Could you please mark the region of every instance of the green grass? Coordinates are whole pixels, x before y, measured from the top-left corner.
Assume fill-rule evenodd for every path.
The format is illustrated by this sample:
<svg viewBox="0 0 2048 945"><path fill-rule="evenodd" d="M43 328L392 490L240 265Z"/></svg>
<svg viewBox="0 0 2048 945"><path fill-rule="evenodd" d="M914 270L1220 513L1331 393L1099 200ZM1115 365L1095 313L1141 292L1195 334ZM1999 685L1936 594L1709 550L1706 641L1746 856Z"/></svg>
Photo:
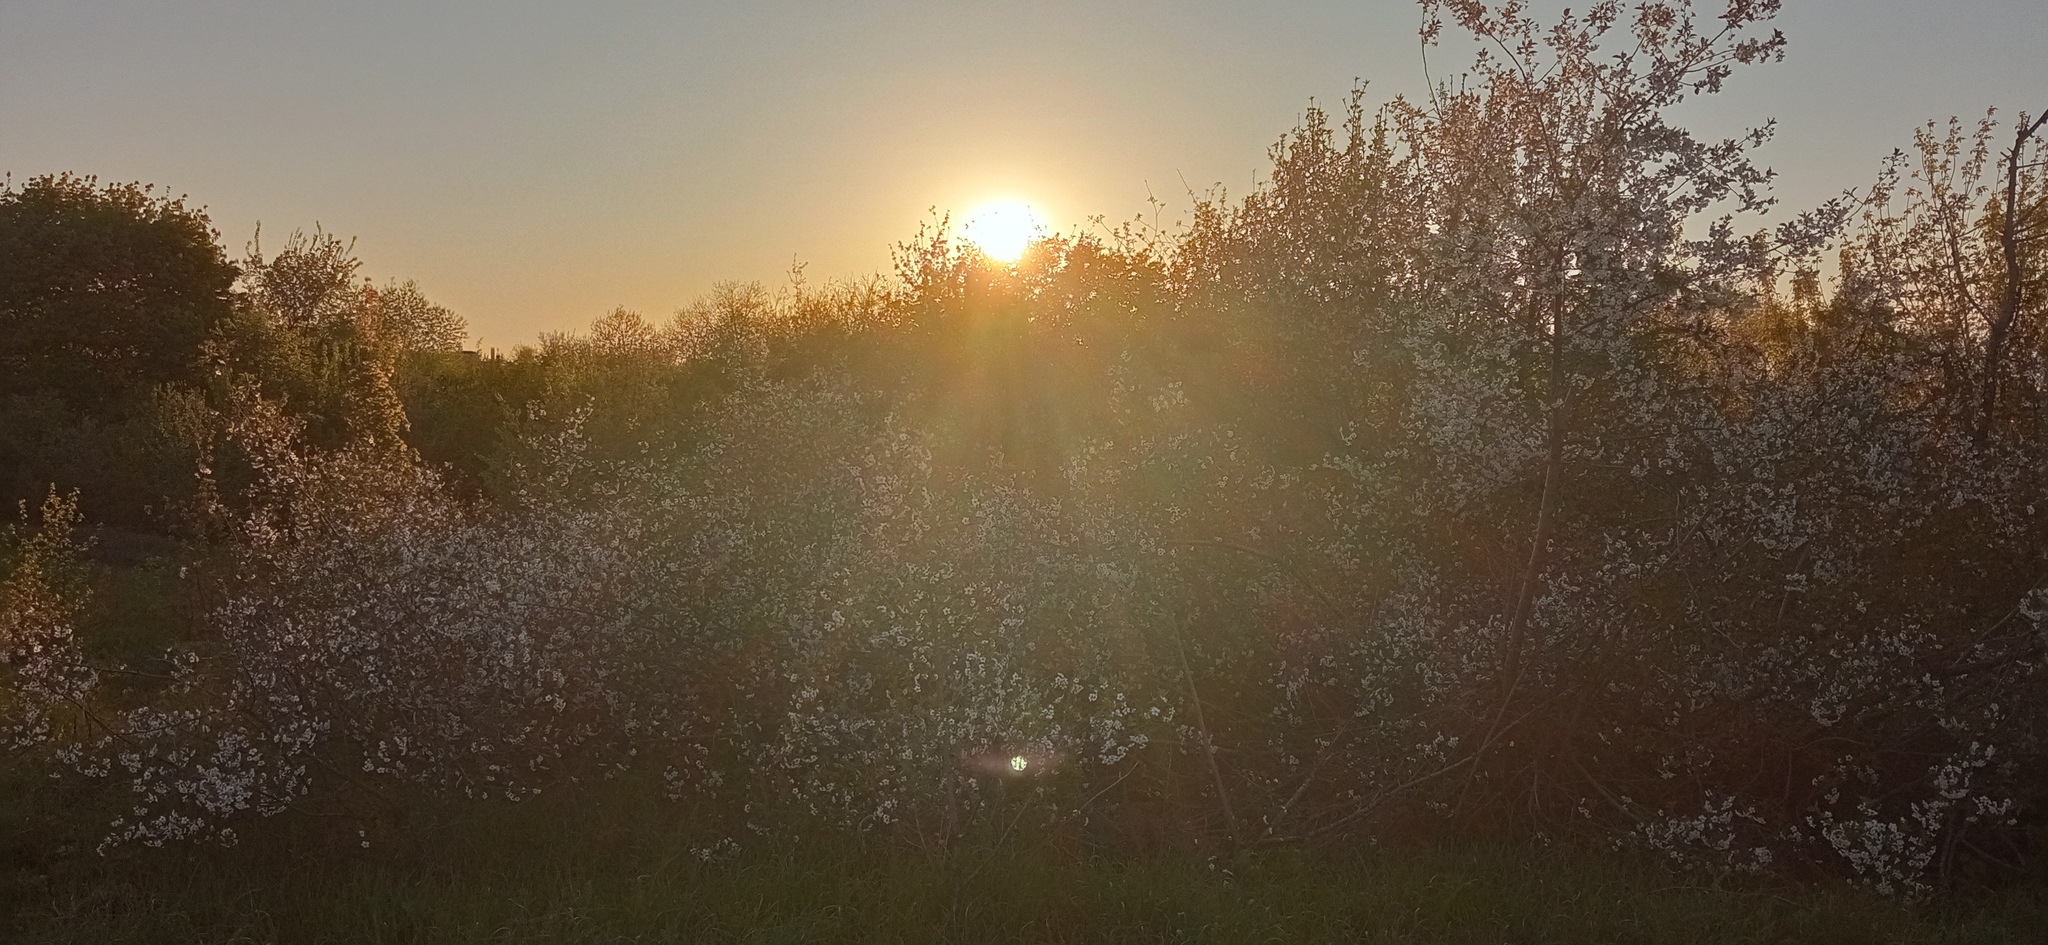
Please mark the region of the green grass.
<svg viewBox="0 0 2048 945"><path fill-rule="evenodd" d="M17 914L0 938L22 944L82 942L590 942L1066 942L1709 943L2048 942L2048 908L2039 894L2012 891L1922 907L1884 901L1842 885L1720 883L1614 855L1494 846L1333 852L1279 851L1220 864L1194 852L1134 858L1090 854L1020 831L998 846L983 841L932 853L841 840L800 845L756 842L724 861L705 865L689 854L688 827L646 805L623 804L616 818L534 807L363 848L305 825L278 825L234 850L196 847L48 857L36 877L19 879L8 900Z"/></svg>

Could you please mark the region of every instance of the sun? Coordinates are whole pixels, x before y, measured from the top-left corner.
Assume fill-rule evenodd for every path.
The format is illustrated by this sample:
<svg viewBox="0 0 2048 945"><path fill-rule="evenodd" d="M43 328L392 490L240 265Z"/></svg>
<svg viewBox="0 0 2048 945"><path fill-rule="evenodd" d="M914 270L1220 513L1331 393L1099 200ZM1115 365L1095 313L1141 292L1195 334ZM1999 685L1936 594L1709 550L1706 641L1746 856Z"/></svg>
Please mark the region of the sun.
<svg viewBox="0 0 2048 945"><path fill-rule="evenodd" d="M1028 203L1017 200L997 200L983 204L967 215L961 231L964 239L990 258L1003 263L1012 263L1018 260L1032 242L1044 235L1045 227L1036 209Z"/></svg>

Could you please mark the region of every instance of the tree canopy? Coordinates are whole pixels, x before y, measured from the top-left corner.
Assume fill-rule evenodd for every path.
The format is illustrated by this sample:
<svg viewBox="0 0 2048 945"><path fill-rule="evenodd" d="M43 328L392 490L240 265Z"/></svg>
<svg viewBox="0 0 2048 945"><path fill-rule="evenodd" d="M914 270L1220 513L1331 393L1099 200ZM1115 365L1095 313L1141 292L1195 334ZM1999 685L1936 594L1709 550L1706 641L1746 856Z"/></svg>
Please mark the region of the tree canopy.
<svg viewBox="0 0 2048 945"><path fill-rule="evenodd" d="M159 384L199 384L202 373L201 349L211 332L229 316L238 268L227 259L203 211L141 184L99 184L95 178L60 174L37 177L0 191L0 392L11 394L53 393L71 408L97 416L118 416L146 404L150 389Z"/></svg>

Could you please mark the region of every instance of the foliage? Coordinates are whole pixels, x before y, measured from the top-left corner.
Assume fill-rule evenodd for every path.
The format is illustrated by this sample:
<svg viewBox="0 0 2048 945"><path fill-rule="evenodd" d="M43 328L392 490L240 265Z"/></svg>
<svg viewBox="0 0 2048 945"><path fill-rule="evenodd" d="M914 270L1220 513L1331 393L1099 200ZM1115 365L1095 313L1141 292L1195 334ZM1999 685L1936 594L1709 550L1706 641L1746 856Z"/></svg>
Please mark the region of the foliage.
<svg viewBox="0 0 2048 945"><path fill-rule="evenodd" d="M825 833L940 852L971 836L1033 830L1098 849L1217 851L1485 835L1604 843L1712 872L1836 873L1897 896L2023 872L2041 825L2048 522L2037 227L2043 183L2038 140L1992 158L1993 132L1930 128L1866 193L1765 228L1770 173L1750 160L1769 130L1704 142L1669 120L1674 108L1782 52L1771 1L1737 0L1711 16L1687 2L1601 3L1546 28L1521 7L1425 2L1428 42L1455 24L1481 49L1463 78L1370 112L1356 93L1337 126L1318 109L1274 148L1271 179L1242 201L1204 200L1186 230L1046 238L1014 266L993 262L931 227L901 249L894 282L722 288L665 323L622 309L505 358L458 351L460 322L406 285L362 286L348 245L320 232L246 261L239 306L207 348L220 373L201 417L172 424L198 468L191 503L209 541L201 633L165 659L172 678L134 698L65 690L92 718L60 750L72 771L134 793L109 842L235 837L249 817L295 811L355 823L363 843L394 842L440 805L519 802L636 782L692 812L704 861ZM28 583L15 624L59 627Z"/></svg>
<svg viewBox="0 0 2048 945"><path fill-rule="evenodd" d="M197 382L201 374L200 347L214 326L227 317L236 269L223 255L204 212L138 184L99 185L96 179L63 174L38 177L0 191L0 347L0 394L51 392L71 408L101 419L115 418L147 401L153 385Z"/></svg>
<svg viewBox="0 0 2048 945"><path fill-rule="evenodd" d="M42 747L69 734L63 723L93 692L99 677L82 659L76 632L87 594L77 558L79 548L73 533L79 523L76 498L51 492L39 509L39 520L31 518L23 502L19 522L0 535L0 565L6 566L0 583L0 748L11 754Z"/></svg>
<svg viewBox="0 0 2048 945"><path fill-rule="evenodd" d="M60 173L0 188L0 502L38 501L51 488L83 491L85 507L97 521L133 528L160 526L184 501L194 466L179 431L189 396L206 382L203 348L210 335L233 316L230 288L238 271L224 256L204 212L140 184L100 184L94 179Z"/></svg>

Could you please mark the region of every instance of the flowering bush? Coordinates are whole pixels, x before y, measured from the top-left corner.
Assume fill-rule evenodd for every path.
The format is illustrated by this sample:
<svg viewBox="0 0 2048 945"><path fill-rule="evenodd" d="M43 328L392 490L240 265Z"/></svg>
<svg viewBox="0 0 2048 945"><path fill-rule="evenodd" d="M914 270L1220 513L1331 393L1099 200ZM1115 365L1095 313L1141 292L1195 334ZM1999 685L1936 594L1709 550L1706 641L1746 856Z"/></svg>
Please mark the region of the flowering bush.
<svg viewBox="0 0 2048 945"><path fill-rule="evenodd" d="M33 520L24 502L18 523L0 534L0 742L12 753L42 746L62 734L59 727L65 716L75 716L95 690L99 677L81 655L76 631L87 598L74 532L79 523L76 498L52 491Z"/></svg>
<svg viewBox="0 0 2048 945"><path fill-rule="evenodd" d="M929 844L1024 823L1100 845L1322 843L1451 829L1594 837L1719 871L1822 867L1907 896L2026 856L2041 797L2044 489L2039 356L2023 343L1992 360L1970 294L2003 274L1991 225L1962 215L1989 191L1941 192L1963 139L1923 135L1923 185L1902 211L1837 204L1752 235L1770 175L1747 159L1765 133L1707 143L1666 122L1670 109L1780 51L1771 2L1738 1L1705 20L1686 2L1602 3L1544 30L1516 6L1425 3L1490 46L1466 81L1368 115L1355 98L1340 132L1319 111L1280 144L1269 184L1236 205L1204 202L1184 233L1048 238L1012 268L952 245L941 227L905 249L894 286L723 290L663 328L623 310L521 357L537 378L479 499L452 489L404 447L386 360L354 361L345 430L317 435L251 386L235 388L210 449L247 475L207 480L219 550L203 638L173 656L174 678L138 706L101 705L71 639L79 599L59 575L71 512L57 499L13 558L0 625L9 736L20 746L67 732L60 757L136 792L115 839L230 838L239 819L294 810L395 818L420 794L507 802L637 770L702 818L705 858L777 831L851 830ZM2038 338L2038 293L2022 285L2005 337ZM2014 207L2039 208L2038 168L2015 179ZM1818 267L1828 244L1844 254L1831 292Z"/></svg>

